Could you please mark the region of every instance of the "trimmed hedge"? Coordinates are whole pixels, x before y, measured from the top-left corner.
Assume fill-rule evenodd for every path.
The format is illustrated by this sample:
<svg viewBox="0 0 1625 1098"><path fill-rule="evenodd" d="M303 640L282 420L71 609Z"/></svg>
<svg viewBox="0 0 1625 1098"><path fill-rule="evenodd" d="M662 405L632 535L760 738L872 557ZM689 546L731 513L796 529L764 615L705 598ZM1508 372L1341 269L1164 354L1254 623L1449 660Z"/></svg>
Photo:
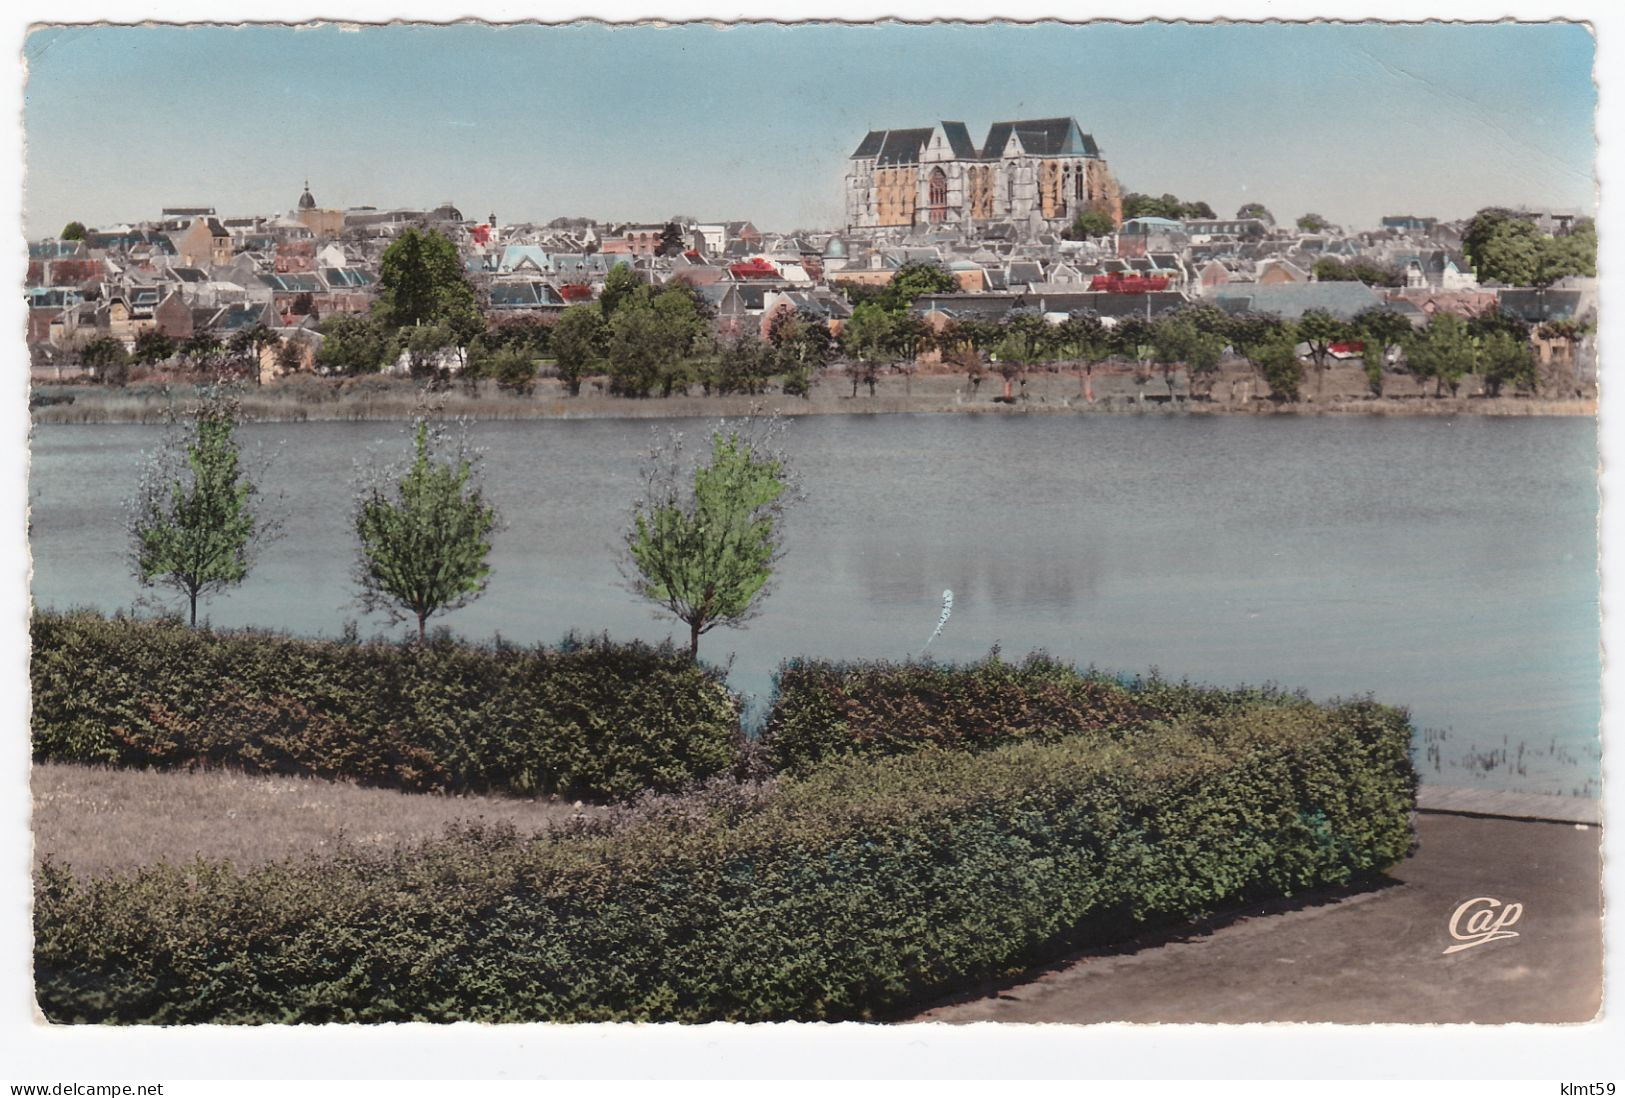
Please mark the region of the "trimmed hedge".
<svg viewBox="0 0 1625 1098"><path fill-rule="evenodd" d="M1327 708L1284 702L1152 727L1133 735L1008 744L979 754L945 751L829 763L804 777L645 800L611 822L541 839L471 829L411 850L272 865L241 873L224 864L163 865L89 882L49 865L37 879L35 917L37 1002L52 1021L143 1023L816 1020L885 1017L974 980L1012 972L1074 944L1126 935L1148 922L1195 917L1224 905L1347 882L1392 866L1410 851L1415 782L1406 714L1365 701Z"/></svg>
<svg viewBox="0 0 1625 1098"><path fill-rule="evenodd" d="M334 777L411 790L491 790L619 799L647 790L674 790L732 767L738 756L738 703L717 672L698 665L670 645L614 644L605 638L569 642L561 649L473 646L439 642L422 647L298 639L274 634L195 631L178 624L39 612L31 619L34 758L160 768L210 764L268 772Z"/></svg>
<svg viewBox="0 0 1625 1098"><path fill-rule="evenodd" d="M974 664L841 662L801 659L786 661L776 674L774 699L763 731L763 744L774 771L802 774L834 758L900 755L929 748L981 751L1018 741L1048 741L1084 732L1121 732L1170 715L1164 707L1152 705L1122 684L1093 673L1081 673L1038 652L1017 666L1002 661L996 652ZM1243 696L1212 690L1214 695L1228 699Z"/></svg>

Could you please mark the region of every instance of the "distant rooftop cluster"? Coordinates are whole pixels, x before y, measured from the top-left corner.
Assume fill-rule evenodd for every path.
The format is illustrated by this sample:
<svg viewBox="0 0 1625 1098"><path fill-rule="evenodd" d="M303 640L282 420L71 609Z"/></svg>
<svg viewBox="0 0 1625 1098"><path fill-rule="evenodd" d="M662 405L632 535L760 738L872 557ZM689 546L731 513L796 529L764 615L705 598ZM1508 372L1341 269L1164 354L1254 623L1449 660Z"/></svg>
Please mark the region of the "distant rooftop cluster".
<svg viewBox="0 0 1625 1098"><path fill-rule="evenodd" d="M95 339L112 338L131 348L149 330L181 342L201 333L223 338L258 324L315 352L328 317L367 314L377 299L379 262L387 246L408 228L434 229L453 240L489 323L552 319L568 307L596 300L613 270L624 266L653 287L681 279L704 301L720 338L768 334L774 317L788 309L839 330L852 312L851 287L883 287L904 266L927 263L948 271L959 292L921 297L913 310L926 317L999 319L1024 310L1058 319L1084 312L1103 317L1152 316L1201 300L1231 312L1268 312L1290 319L1317 308L1347 319L1380 304L1421 324L1439 310L1467 316L1494 307L1537 321L1582 316L1595 309L1595 280L1574 280L1538 291L1481 284L1462 253L1462 224L1407 213L1385 217L1379 230L1351 233L1329 224L1312 233L1256 216L1224 218L1121 217L1121 197L1093 138L1069 118L995 123L979 147L960 123L868 133L851 156L846 182L855 223L836 229L764 232L746 218L614 223L564 216L544 224L470 219L450 199L419 208L322 207L307 181L286 213L223 215L207 205L171 205L146 222L89 227L80 239L32 241L25 290L30 352L37 371L73 371L77 351ZM1111 229L1077 240L1067 231L1081 206L1106 213ZM1566 232L1576 223L1571 211L1517 211L1547 232Z"/></svg>

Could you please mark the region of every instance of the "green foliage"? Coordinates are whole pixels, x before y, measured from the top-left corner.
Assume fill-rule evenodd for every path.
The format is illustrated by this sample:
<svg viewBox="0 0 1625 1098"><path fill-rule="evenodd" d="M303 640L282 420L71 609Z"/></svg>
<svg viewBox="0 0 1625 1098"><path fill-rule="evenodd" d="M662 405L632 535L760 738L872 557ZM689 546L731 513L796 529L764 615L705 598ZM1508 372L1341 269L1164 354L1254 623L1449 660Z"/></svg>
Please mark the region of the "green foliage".
<svg viewBox="0 0 1625 1098"><path fill-rule="evenodd" d="M1172 393L1174 372L1180 364L1186 369L1188 387L1193 394L1199 386L1216 375L1225 343L1224 338L1211 329L1217 325L1211 319L1204 325L1198 325L1198 310L1205 310L1211 307L1199 306L1174 311L1161 316L1152 324L1152 340L1157 358L1163 365L1165 379Z"/></svg>
<svg viewBox="0 0 1625 1098"><path fill-rule="evenodd" d="M1490 396L1498 396L1505 385L1510 384L1520 389L1533 390L1536 385L1536 370L1534 358L1528 343L1503 330L1497 330L1480 337L1478 345L1478 364L1483 375L1486 389Z"/></svg>
<svg viewBox="0 0 1625 1098"><path fill-rule="evenodd" d="M455 245L440 232L415 228L405 230L383 253L379 267L379 295L373 313L387 330L423 325L444 326L452 332L458 345L464 345L484 329L484 322Z"/></svg>
<svg viewBox="0 0 1625 1098"><path fill-rule="evenodd" d="M895 360L894 317L877 301L868 301L856 306L851 316L843 326L840 338L841 349L850 361L848 369L855 397L860 381L868 385L871 398L874 394L879 370Z"/></svg>
<svg viewBox="0 0 1625 1098"><path fill-rule="evenodd" d="M722 348L711 381L714 391L721 395L736 394L758 395L764 392L773 370L771 349L752 333L748 331Z"/></svg>
<svg viewBox="0 0 1625 1098"><path fill-rule="evenodd" d="M1250 361L1256 369L1263 371L1261 356L1266 350L1272 353L1275 346L1283 337L1295 345L1295 337L1291 326L1273 314L1251 312L1238 314L1229 318L1228 337L1235 351Z"/></svg>
<svg viewBox="0 0 1625 1098"><path fill-rule="evenodd" d="M532 392L538 369L535 359L522 350L505 348L493 353L485 367L491 377L495 379L500 390L520 396L528 395Z"/></svg>
<svg viewBox="0 0 1625 1098"><path fill-rule="evenodd" d="M1296 332L1299 339L1307 343L1317 371L1317 388L1323 387L1325 373L1332 345L1350 337L1351 326L1322 309L1305 310L1296 323Z"/></svg>
<svg viewBox="0 0 1625 1098"><path fill-rule="evenodd" d="M137 338L131 359L140 364L150 366L163 362L174 356L177 350L176 342L154 328L141 333Z"/></svg>
<svg viewBox="0 0 1625 1098"><path fill-rule="evenodd" d="M1389 287L1397 287L1403 284L1403 278L1397 270L1379 265L1369 260L1358 258L1344 261L1328 256L1317 260L1312 268L1315 279L1322 282L1360 282L1367 285Z"/></svg>
<svg viewBox="0 0 1625 1098"><path fill-rule="evenodd" d="M667 222L664 227L655 254L662 257L676 256L686 250L687 246L682 230L679 225L674 222Z"/></svg>
<svg viewBox="0 0 1625 1098"><path fill-rule="evenodd" d="M437 460L437 454L449 444L444 431L419 417L413 427L414 456L406 468L390 470L360 485L353 517L359 544L356 578L366 610L384 610L393 622L415 617L419 644L424 643L426 622L429 616L465 606L484 592L490 572L486 559L499 516L485 501L476 476L475 457L462 437L448 461Z"/></svg>
<svg viewBox="0 0 1625 1098"><path fill-rule="evenodd" d="M881 306L895 317L905 313L917 298L925 294L957 293L960 287L949 270L939 265L931 263L912 262L902 265L885 286L880 298Z"/></svg>
<svg viewBox="0 0 1625 1098"><path fill-rule="evenodd" d="M1216 216L1211 206L1204 202L1183 202L1173 195L1166 193L1159 198L1135 192L1131 192L1122 198L1122 211L1124 219L1144 217L1158 217L1173 220L1211 219Z"/></svg>
<svg viewBox="0 0 1625 1098"><path fill-rule="evenodd" d="M719 784L691 796L650 799L611 822L535 839L473 826L413 849L279 863L247 871L202 861L89 880L50 864L38 874L34 902L36 996L52 1023L801 1021L892 1018L917 1003L1098 943L1260 899L1346 884L1384 871L1411 852L1415 786L1405 714L1364 701L1322 709L1302 702L1192 718L1118 739L1083 734L1051 742L1014 742L977 754L949 750L831 763L801 778L754 786Z"/></svg>
<svg viewBox="0 0 1625 1098"><path fill-rule="evenodd" d="M253 563L257 546L274 531L274 524L257 513L252 500L258 489L241 467L239 449L235 439L236 405L218 392L209 392L182 423L173 424L170 435L148 459L127 516L131 569L142 586L169 586L187 600L190 623L195 626L198 600L243 582Z"/></svg>
<svg viewBox="0 0 1625 1098"><path fill-rule="evenodd" d="M656 295L641 286L627 294L608 319L608 360L611 391L623 396L646 397L659 385L664 397L687 387L691 380L686 361L704 346L709 330L692 290L679 279Z"/></svg>
<svg viewBox="0 0 1625 1098"><path fill-rule="evenodd" d="M1376 339L1365 337L1361 352L1362 368L1367 381L1368 387L1374 396L1381 397L1384 391L1384 369L1386 354L1386 347Z"/></svg>
<svg viewBox="0 0 1625 1098"><path fill-rule="evenodd" d="M32 748L36 759L155 768L222 766L254 772L318 776L415 791L507 791L528 796L549 793L594 799L624 798L648 789L673 790L725 770L736 758L738 704L717 673L703 668L670 647L570 638L562 648L481 647L438 641L424 646L311 640L266 633L216 633L188 630L173 623L38 612L31 619Z"/></svg>
<svg viewBox="0 0 1625 1098"><path fill-rule="evenodd" d="M58 239L65 242L82 241L86 234L86 227L81 221L73 220L65 225L59 234Z"/></svg>
<svg viewBox="0 0 1625 1098"><path fill-rule="evenodd" d="M109 336L103 336L89 341L80 348L79 357L81 364L95 372L98 378L122 384L126 376L130 357L121 341Z"/></svg>
<svg viewBox="0 0 1625 1098"><path fill-rule="evenodd" d="M1069 239L1082 240L1097 238L1111 234L1116 228L1109 215L1097 209L1087 209L1078 213L1067 233Z"/></svg>
<svg viewBox="0 0 1625 1098"><path fill-rule="evenodd" d="M719 426L711 433L710 461L690 471L684 465L680 438L652 454L644 472L644 496L633 507L631 528L625 533L629 584L636 593L662 607L690 627L690 655L696 655L700 636L719 625L739 627L755 615L782 553L782 520L791 492L785 458L771 447L781 423L777 419Z"/></svg>
<svg viewBox="0 0 1625 1098"><path fill-rule="evenodd" d="M1137 703L1124 687L1035 654L1019 665L1004 663L995 652L982 662L961 666L926 663L839 663L802 659L785 662L776 675L773 705L762 738L773 771L803 774L834 759L899 755L929 749L983 751L1020 741L1050 741L1082 733L1118 733L1143 725L1156 714Z"/></svg>
<svg viewBox="0 0 1625 1098"><path fill-rule="evenodd" d="M622 305L640 291L646 290L646 284L630 264L615 264L607 274L598 301L601 314L606 321L612 320Z"/></svg>
<svg viewBox="0 0 1625 1098"><path fill-rule="evenodd" d="M1261 203L1254 202L1242 205L1234 216L1238 219L1260 219L1273 226L1275 222L1273 217L1269 210Z"/></svg>
<svg viewBox="0 0 1625 1098"><path fill-rule="evenodd" d="M813 377L833 358L836 343L827 323L823 318L803 312L779 310L770 323L768 341L772 349L772 369L783 377L783 390L786 395L809 397Z"/></svg>
<svg viewBox="0 0 1625 1098"><path fill-rule="evenodd" d="M606 353L608 344L608 330L600 309L591 305L577 305L564 310L552 334L552 348L558 373L570 396L578 396L582 380Z"/></svg>
<svg viewBox="0 0 1625 1098"><path fill-rule="evenodd" d="M1396 311L1383 306L1375 306L1364 310L1355 316L1351 322L1352 335L1369 342L1375 342L1386 348L1403 343L1414 331L1408 318Z"/></svg>
<svg viewBox="0 0 1625 1098"><path fill-rule="evenodd" d="M1331 227L1331 223L1321 215L1314 213L1307 213L1297 219L1296 224L1300 230L1310 233L1319 233Z"/></svg>
<svg viewBox="0 0 1625 1098"><path fill-rule="evenodd" d="M1491 207L1479 211L1470 222L1463 236L1463 250L1481 282L1513 286L1547 286L1564 277L1579 276L1593 277L1596 273L1597 241L1594 222L1585 221L1563 236L1551 236L1543 233L1532 223L1503 208Z"/></svg>
<svg viewBox="0 0 1625 1098"><path fill-rule="evenodd" d="M1476 348L1465 322L1460 318L1442 311L1434 314L1425 328L1413 334L1406 344L1406 358L1409 370L1421 385L1430 378L1436 382L1436 393L1446 385L1455 393L1463 376L1472 371L1476 363Z"/></svg>
<svg viewBox="0 0 1625 1098"><path fill-rule="evenodd" d="M381 325L372 317L338 313L324 319L319 328L323 341L317 353L317 365L324 373L348 376L376 374L386 366L391 356L389 341Z"/></svg>
<svg viewBox="0 0 1625 1098"><path fill-rule="evenodd" d="M1290 328L1282 328L1251 345L1247 356L1255 362L1270 390L1272 399L1282 402L1294 403L1299 400L1303 376L1303 368L1297 357L1295 339Z"/></svg>

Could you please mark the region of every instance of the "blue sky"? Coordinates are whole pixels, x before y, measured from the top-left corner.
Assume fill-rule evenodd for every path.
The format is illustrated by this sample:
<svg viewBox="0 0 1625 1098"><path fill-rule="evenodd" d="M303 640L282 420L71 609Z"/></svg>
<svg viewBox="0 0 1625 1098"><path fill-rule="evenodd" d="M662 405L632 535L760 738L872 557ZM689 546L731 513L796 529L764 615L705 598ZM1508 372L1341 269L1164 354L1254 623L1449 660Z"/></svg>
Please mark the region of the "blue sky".
<svg viewBox="0 0 1625 1098"><path fill-rule="evenodd" d="M1357 228L1395 211L1458 217L1490 203L1593 207L1593 39L1583 27L1564 25L1046 25L558 27L103 27L36 30L25 42L26 227L31 236L55 232L70 217L95 225L155 216L162 205L209 204L228 214L288 210L307 176L322 205L431 205L450 197L466 214L512 221L569 215L650 220L681 213L704 218L749 218L772 230L839 224L843 163L867 129L964 120L978 138L995 119L1073 115L1095 136L1125 189L1207 200L1223 214L1256 199L1284 218L1312 210Z"/></svg>

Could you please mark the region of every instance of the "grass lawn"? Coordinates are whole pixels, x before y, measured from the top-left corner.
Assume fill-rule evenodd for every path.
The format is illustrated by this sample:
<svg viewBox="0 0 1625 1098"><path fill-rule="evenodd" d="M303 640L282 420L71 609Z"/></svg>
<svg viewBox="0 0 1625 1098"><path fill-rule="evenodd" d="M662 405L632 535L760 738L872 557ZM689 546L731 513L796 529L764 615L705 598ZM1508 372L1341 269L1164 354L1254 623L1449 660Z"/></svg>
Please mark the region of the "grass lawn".
<svg viewBox="0 0 1625 1098"><path fill-rule="evenodd" d="M80 876L92 876L166 860L177 864L201 856L246 866L332 850L341 842L384 848L441 835L448 824L458 821L512 824L521 835L541 832L576 815L606 811L561 800L407 793L310 778L250 775L229 771L163 772L46 763L34 765L31 776L35 865L48 856L71 866Z"/></svg>

